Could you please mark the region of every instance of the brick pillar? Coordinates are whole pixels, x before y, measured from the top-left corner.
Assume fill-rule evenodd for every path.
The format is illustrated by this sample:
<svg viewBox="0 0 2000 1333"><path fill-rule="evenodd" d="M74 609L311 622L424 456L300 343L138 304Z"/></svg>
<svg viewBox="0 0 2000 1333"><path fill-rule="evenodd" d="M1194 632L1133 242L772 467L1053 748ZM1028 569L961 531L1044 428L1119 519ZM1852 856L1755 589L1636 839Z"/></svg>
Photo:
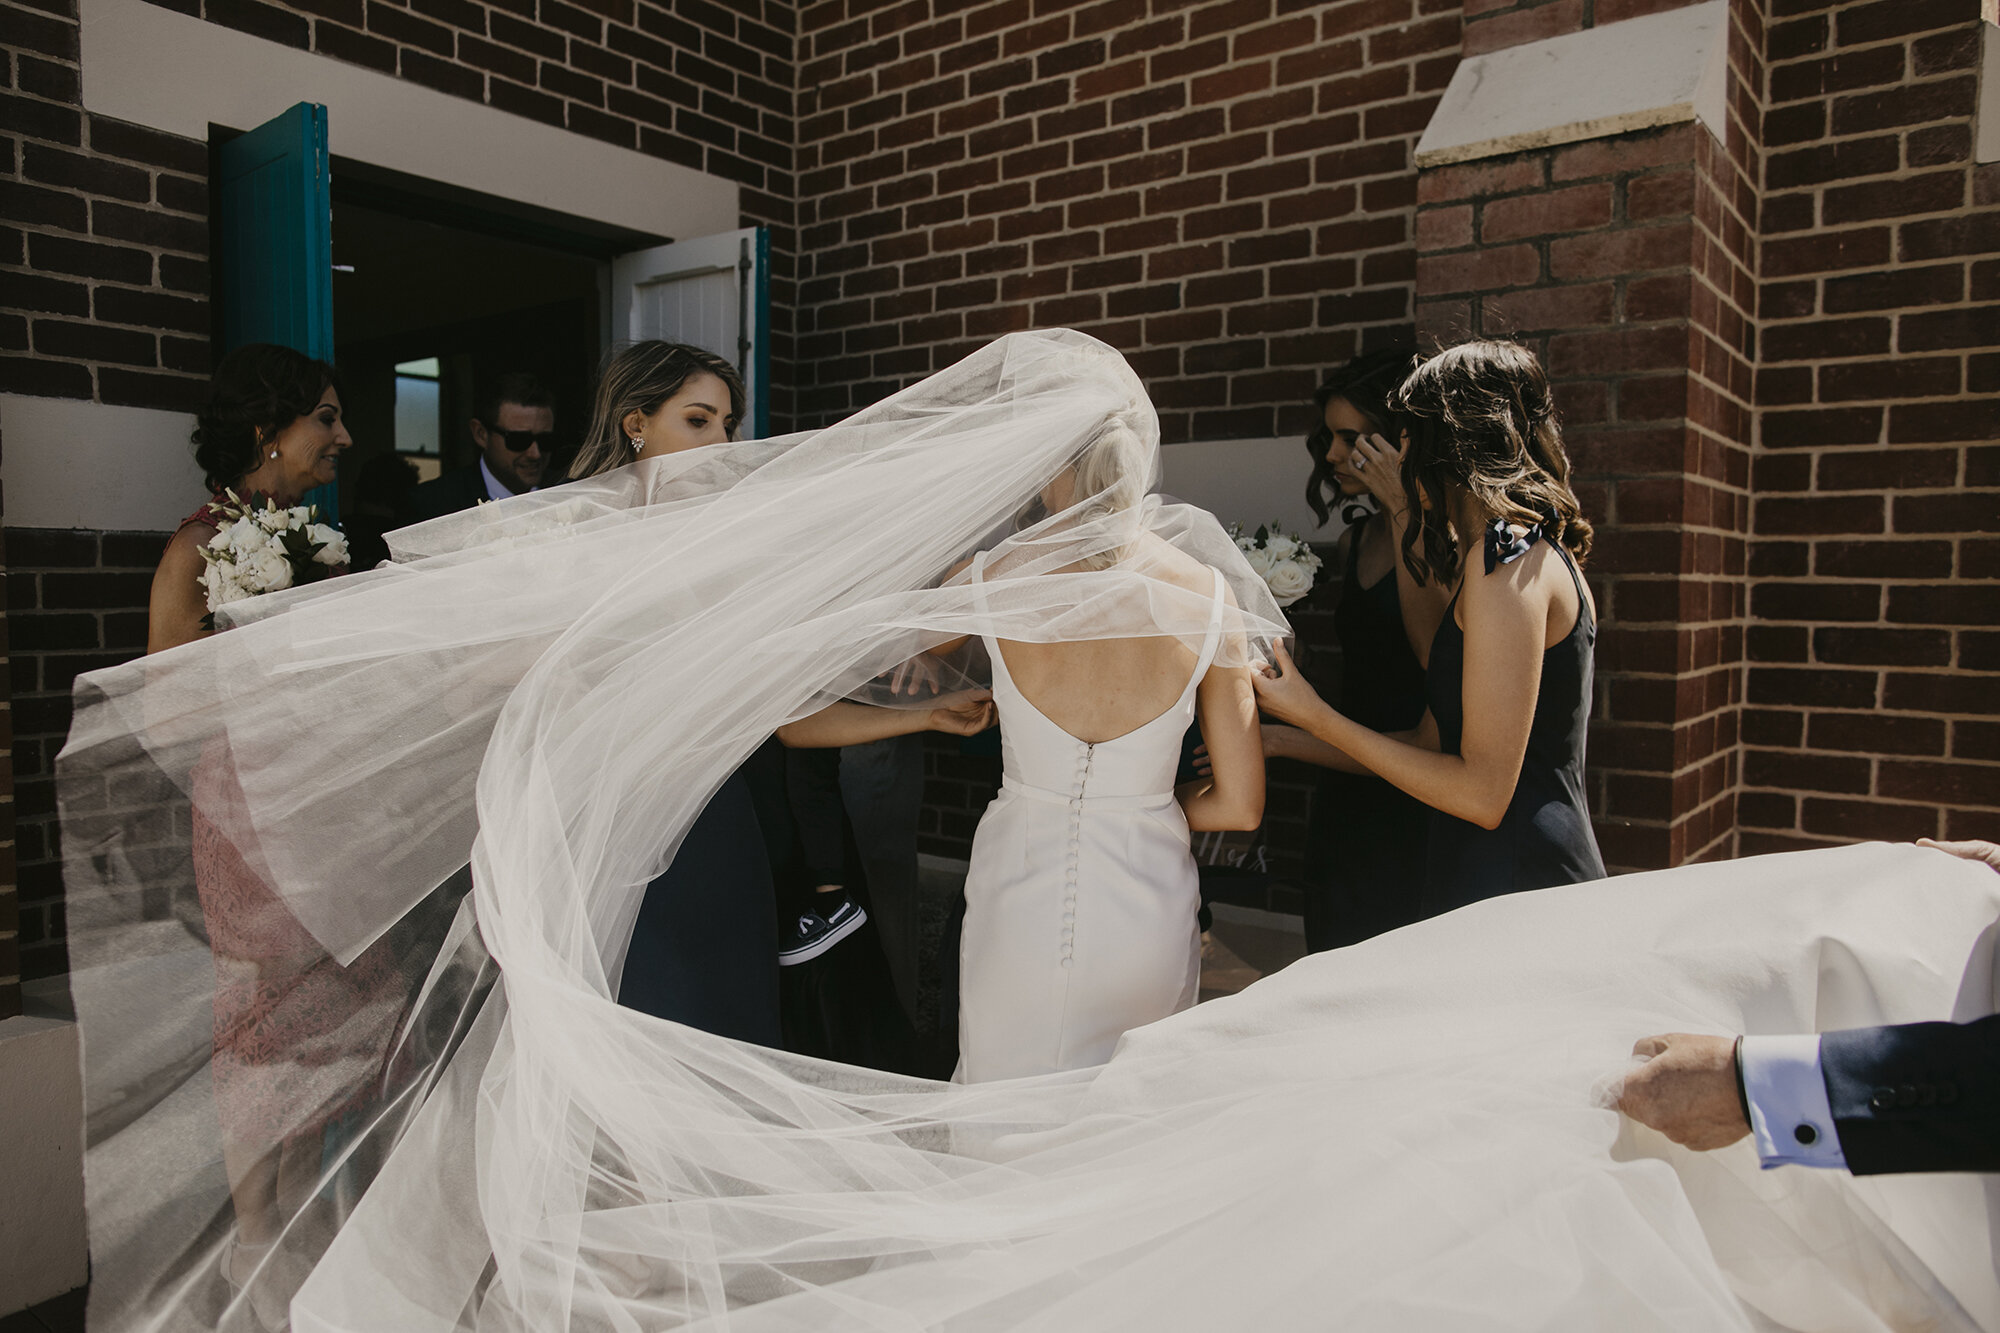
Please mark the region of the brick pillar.
<svg viewBox="0 0 2000 1333"><path fill-rule="evenodd" d="M1588 768L1592 806L1606 860L1615 869L1655 868L1734 853L1753 396L1756 148L1742 118L1754 124L1761 30L1753 5L1738 0L1730 45L1733 91L1727 146L1694 122L1422 171L1419 184L1417 299L1420 330L1447 343L1473 336L1517 338L1541 354L1554 384L1585 510L1598 529L1598 545L1587 572L1602 619ZM1560 5L1509 14L1509 25L1533 25L1513 40L1538 39ZM1467 47L1490 45L1499 25L1469 25Z"/></svg>
<svg viewBox="0 0 2000 1333"><path fill-rule="evenodd" d="M2000 166L1972 161L1981 35L1980 0L1858 4L1790 3L1770 26L1760 303L1762 324L1742 840L1746 853L1872 838L2000 837L2000 486Z"/></svg>

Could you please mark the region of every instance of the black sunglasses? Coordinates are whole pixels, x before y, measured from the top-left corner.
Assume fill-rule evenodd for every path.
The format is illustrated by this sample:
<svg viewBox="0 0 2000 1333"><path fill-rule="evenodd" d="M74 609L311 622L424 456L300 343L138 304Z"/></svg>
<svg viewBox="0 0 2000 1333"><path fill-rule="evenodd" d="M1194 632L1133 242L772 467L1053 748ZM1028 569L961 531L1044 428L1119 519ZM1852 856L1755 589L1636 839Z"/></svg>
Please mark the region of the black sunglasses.
<svg viewBox="0 0 2000 1333"><path fill-rule="evenodd" d="M523 452L534 446L539 446L545 453L551 450L557 438L554 432L506 431L487 425L488 434L500 436L509 452Z"/></svg>

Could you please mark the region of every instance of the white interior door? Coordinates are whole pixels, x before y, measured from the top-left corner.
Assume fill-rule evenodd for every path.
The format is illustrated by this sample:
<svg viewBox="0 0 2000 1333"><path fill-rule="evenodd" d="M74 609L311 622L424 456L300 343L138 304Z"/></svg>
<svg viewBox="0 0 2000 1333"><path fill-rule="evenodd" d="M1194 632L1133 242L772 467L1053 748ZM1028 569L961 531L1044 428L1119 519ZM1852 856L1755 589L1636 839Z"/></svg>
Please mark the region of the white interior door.
<svg viewBox="0 0 2000 1333"><path fill-rule="evenodd" d="M612 265L612 346L653 338L691 343L724 357L738 368L746 387L749 419L738 428L743 438L763 438L770 433L768 406L769 351L768 234L763 228L752 228L653 247L614 258Z"/></svg>

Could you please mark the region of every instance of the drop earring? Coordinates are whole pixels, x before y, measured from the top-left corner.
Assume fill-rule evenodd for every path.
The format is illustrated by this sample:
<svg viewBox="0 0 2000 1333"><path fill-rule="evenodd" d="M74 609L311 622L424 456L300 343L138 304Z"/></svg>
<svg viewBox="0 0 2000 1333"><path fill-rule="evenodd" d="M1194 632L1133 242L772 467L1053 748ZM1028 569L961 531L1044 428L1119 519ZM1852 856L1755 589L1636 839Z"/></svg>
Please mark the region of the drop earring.
<svg viewBox="0 0 2000 1333"><path fill-rule="evenodd" d="M269 452L269 457L272 461L278 459L279 455L277 450L274 449Z"/></svg>
<svg viewBox="0 0 2000 1333"><path fill-rule="evenodd" d="M631 446L635 454L641 452L645 445L645 439L641 436L635 436L631 438Z"/></svg>

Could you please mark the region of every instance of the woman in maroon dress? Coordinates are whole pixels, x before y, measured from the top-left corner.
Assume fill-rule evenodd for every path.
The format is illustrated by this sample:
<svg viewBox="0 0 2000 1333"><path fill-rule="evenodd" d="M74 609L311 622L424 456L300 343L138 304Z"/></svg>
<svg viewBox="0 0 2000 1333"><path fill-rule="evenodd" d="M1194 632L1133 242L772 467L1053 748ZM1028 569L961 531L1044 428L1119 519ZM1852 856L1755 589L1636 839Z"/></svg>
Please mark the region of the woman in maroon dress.
<svg viewBox="0 0 2000 1333"><path fill-rule="evenodd" d="M401 1006L390 999L379 959L367 953L343 968L298 922L245 854L243 797L225 740L212 741L191 773L192 852L196 885L215 963L213 1080L226 1169L237 1223L222 1273L236 1289L249 1285L257 1317L269 1327L281 1323L290 1286L268 1262L281 1232L317 1190L325 1127L374 1085ZM201 548L219 532L225 488L247 503L267 497L283 508L335 478L337 456L349 443L334 368L285 347L255 344L235 349L220 364L194 433L195 453L214 497L181 523L160 560L150 596L148 652L164 652L209 634Z"/></svg>

